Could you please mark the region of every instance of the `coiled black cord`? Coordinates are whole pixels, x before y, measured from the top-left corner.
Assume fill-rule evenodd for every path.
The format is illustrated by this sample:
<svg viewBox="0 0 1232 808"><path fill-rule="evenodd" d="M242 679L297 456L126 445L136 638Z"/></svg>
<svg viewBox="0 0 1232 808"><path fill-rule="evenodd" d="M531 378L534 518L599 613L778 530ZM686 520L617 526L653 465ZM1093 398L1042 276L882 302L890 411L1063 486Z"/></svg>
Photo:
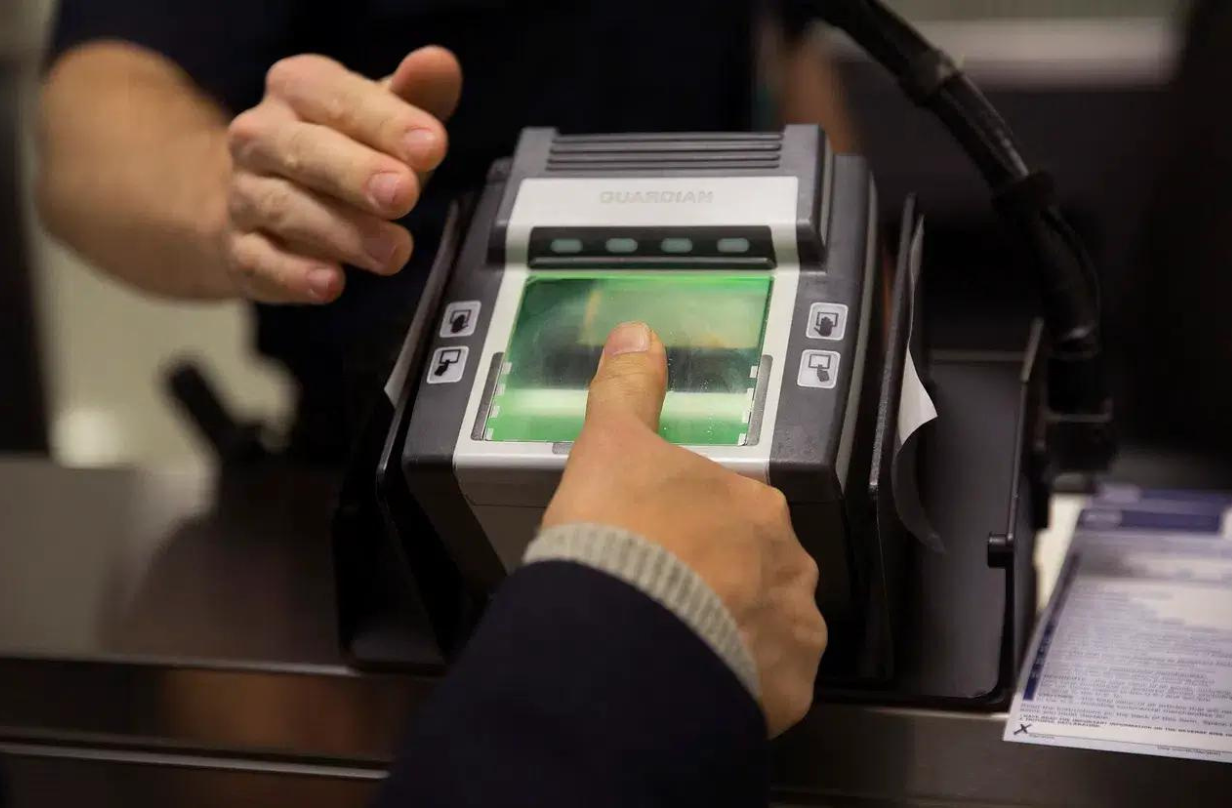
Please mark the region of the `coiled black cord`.
<svg viewBox="0 0 1232 808"><path fill-rule="evenodd" d="M815 0L815 13L820 19L844 31L875 60L897 78L908 97L937 116L973 162L993 194L994 207L1037 272L1041 286L1045 321L1050 337L1049 408L1057 413L1084 414L1111 412L1101 350L1099 281L1093 264L1081 241L1058 210L1049 176L1029 168L1011 130L995 108L949 56L929 43L913 26L877 0Z"/></svg>

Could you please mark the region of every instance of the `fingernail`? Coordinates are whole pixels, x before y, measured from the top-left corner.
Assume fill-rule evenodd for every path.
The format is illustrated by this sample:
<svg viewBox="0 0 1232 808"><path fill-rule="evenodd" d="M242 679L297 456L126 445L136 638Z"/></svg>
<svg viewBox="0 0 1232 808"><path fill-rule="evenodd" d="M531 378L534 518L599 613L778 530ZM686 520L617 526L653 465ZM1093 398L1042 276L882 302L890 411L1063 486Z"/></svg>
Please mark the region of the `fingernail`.
<svg viewBox="0 0 1232 808"><path fill-rule="evenodd" d="M432 168L436 157L435 153L438 142L438 137L433 131L426 129L412 129L404 138L405 147L410 158L417 163L417 167L424 169Z"/></svg>
<svg viewBox="0 0 1232 808"><path fill-rule="evenodd" d="M395 242L379 234L365 236L363 243L365 251L381 268L386 267L392 258L396 248Z"/></svg>
<svg viewBox="0 0 1232 808"><path fill-rule="evenodd" d="M645 323L637 322L627 322L619 325L611 332L605 344L604 353L609 356L614 356L622 354L644 352L650 348L651 334L649 327Z"/></svg>
<svg viewBox="0 0 1232 808"><path fill-rule="evenodd" d="M401 178L399 174L391 172L384 172L374 175L370 180L368 186L368 192L374 203L383 208L391 208L396 205L401 183Z"/></svg>
<svg viewBox="0 0 1232 808"><path fill-rule="evenodd" d="M332 300L336 293L336 283L337 273L332 268L320 267L310 270L307 276L308 285L312 294L318 301L325 302Z"/></svg>

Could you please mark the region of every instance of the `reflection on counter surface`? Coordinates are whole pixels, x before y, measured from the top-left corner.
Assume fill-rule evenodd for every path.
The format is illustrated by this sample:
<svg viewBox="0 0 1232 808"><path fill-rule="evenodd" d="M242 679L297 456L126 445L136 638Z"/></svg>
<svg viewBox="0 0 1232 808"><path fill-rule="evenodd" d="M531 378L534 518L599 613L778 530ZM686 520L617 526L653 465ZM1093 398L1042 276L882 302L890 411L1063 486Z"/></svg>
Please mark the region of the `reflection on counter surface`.
<svg viewBox="0 0 1232 808"><path fill-rule="evenodd" d="M223 485L198 472L69 471L35 461L0 461L6 541L0 543L0 693L0 725L83 737L96 733L136 738L168 738L187 748L229 748L255 754L292 754L378 762L390 752L413 701L425 694L428 684L374 677L367 682L350 675L338 650L328 535L334 492L328 477L279 465L237 473Z"/></svg>

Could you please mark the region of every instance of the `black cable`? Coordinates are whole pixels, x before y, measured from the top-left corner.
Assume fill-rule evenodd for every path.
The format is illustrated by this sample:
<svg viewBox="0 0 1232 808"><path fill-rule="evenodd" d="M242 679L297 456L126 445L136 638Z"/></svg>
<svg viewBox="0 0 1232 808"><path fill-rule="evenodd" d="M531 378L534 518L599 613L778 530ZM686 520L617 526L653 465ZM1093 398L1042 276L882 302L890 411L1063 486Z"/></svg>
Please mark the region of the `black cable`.
<svg viewBox="0 0 1232 808"><path fill-rule="evenodd" d="M818 0L818 17L843 30L875 60L896 77L912 100L936 113L967 151L990 186L997 187L1028 173L1011 130L996 110L945 53L934 47L907 22L880 3L867 0Z"/></svg>
<svg viewBox="0 0 1232 808"><path fill-rule="evenodd" d="M909 23L876 0L814 0L816 17L844 31L868 54L897 78L908 97L936 115L970 158L992 192L995 209L1033 266L1040 280L1046 325L1050 336L1049 405L1053 412L1071 415L1109 414L1110 406L1102 364L1099 327L1100 299L1097 273L1082 244L1057 207L1049 176L1029 168L1008 125L989 101L944 52L934 47Z"/></svg>

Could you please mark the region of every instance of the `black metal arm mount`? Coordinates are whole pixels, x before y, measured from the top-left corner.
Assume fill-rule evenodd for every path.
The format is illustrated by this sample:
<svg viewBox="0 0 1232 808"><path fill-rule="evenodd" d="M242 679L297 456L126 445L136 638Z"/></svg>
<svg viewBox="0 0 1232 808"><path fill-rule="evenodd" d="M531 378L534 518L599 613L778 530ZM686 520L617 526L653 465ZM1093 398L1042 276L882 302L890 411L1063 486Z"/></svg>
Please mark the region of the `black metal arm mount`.
<svg viewBox="0 0 1232 808"><path fill-rule="evenodd" d="M991 190L993 206L1040 283L1044 319L1049 340L1047 394L1044 413L1049 460L1055 472L1095 472L1106 468L1115 452L1112 422L1112 403L1101 346L1099 278L1083 244L1059 212L1050 175L1027 167L1011 130L993 106L947 54L930 44L914 27L877 0L814 0L815 17L847 33L864 51L896 77L907 95L918 105L935 114L973 162Z"/></svg>

